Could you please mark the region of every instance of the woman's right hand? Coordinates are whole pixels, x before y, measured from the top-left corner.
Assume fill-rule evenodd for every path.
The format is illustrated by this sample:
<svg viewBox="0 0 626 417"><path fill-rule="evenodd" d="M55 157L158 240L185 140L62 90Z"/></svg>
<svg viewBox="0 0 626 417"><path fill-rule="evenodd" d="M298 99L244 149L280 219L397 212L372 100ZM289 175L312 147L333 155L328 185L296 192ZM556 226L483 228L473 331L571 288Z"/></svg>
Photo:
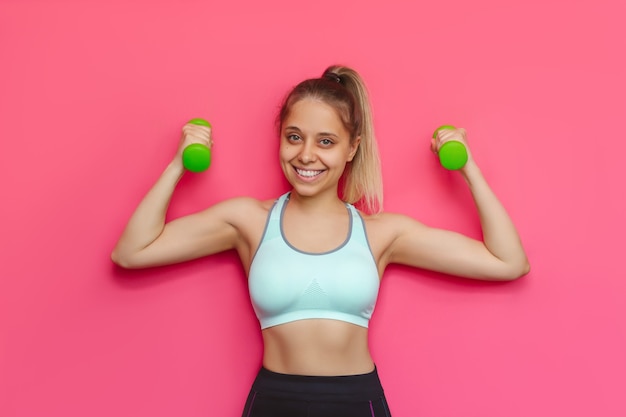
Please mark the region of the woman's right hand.
<svg viewBox="0 0 626 417"><path fill-rule="evenodd" d="M182 164L182 155L185 148L194 143L199 143L206 146L210 149L212 148L213 144L211 128L207 126L188 123L183 126L180 143L176 154L175 161Z"/></svg>

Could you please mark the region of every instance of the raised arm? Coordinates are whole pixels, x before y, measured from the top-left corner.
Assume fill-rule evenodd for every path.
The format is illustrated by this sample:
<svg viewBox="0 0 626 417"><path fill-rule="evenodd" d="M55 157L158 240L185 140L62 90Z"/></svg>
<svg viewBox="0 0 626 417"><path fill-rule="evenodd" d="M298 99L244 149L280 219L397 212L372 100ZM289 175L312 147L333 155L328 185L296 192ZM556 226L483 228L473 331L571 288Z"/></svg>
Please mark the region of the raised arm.
<svg viewBox="0 0 626 417"><path fill-rule="evenodd" d="M139 268L176 263L235 248L239 234L235 226L237 209L243 203L238 200L231 200L216 205L206 210L165 223L166 213L175 188L184 173L181 154L184 147L191 143L202 143L208 146L212 145L210 128L203 126L185 125L180 145L177 154L137 207L111 254L112 261L125 268Z"/></svg>
<svg viewBox="0 0 626 417"><path fill-rule="evenodd" d="M507 212L488 184L470 153L468 161L464 168L460 171L468 184L478 211L483 235L482 241L473 239L455 232L431 228L405 216L390 216L390 223L396 233L388 252L389 262L409 265L469 278L488 280L510 280L518 278L528 273L530 269L529 263L516 228ZM442 131L437 141L433 142L433 150L437 151L443 143L449 140L459 140L467 146L464 129Z"/></svg>

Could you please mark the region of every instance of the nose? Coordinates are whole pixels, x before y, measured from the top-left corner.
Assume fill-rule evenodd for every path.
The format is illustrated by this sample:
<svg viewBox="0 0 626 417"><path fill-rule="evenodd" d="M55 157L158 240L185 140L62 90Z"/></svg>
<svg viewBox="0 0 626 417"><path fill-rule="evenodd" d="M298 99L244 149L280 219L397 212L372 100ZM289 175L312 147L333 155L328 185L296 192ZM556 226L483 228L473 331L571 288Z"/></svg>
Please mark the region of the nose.
<svg viewBox="0 0 626 417"><path fill-rule="evenodd" d="M307 141L302 145L298 158L302 163L307 164L315 161L316 157L314 149L314 144L310 143L312 142Z"/></svg>

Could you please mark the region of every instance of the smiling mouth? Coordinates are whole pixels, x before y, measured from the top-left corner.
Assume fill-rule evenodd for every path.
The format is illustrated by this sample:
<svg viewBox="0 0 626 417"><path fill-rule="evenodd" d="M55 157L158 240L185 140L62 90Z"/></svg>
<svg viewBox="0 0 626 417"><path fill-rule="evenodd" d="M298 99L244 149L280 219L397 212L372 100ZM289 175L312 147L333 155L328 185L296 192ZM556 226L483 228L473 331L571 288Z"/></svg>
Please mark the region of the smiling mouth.
<svg viewBox="0 0 626 417"><path fill-rule="evenodd" d="M306 178L312 178L316 177L321 174L325 170L307 170L296 168L295 169L296 171L299 176Z"/></svg>

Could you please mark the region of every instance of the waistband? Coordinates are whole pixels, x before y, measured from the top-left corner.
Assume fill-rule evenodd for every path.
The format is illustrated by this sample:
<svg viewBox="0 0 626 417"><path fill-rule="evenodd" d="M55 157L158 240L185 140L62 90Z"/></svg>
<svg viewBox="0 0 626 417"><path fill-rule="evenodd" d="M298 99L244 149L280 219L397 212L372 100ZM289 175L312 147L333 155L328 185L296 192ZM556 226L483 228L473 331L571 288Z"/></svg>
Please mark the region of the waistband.
<svg viewBox="0 0 626 417"><path fill-rule="evenodd" d="M335 397L348 398L355 400L367 400L383 396L383 389L376 368L371 372L365 374L338 376L314 376L283 374L274 372L262 367L253 384L254 391L295 396L308 396L318 399L322 397L331 398Z"/></svg>

